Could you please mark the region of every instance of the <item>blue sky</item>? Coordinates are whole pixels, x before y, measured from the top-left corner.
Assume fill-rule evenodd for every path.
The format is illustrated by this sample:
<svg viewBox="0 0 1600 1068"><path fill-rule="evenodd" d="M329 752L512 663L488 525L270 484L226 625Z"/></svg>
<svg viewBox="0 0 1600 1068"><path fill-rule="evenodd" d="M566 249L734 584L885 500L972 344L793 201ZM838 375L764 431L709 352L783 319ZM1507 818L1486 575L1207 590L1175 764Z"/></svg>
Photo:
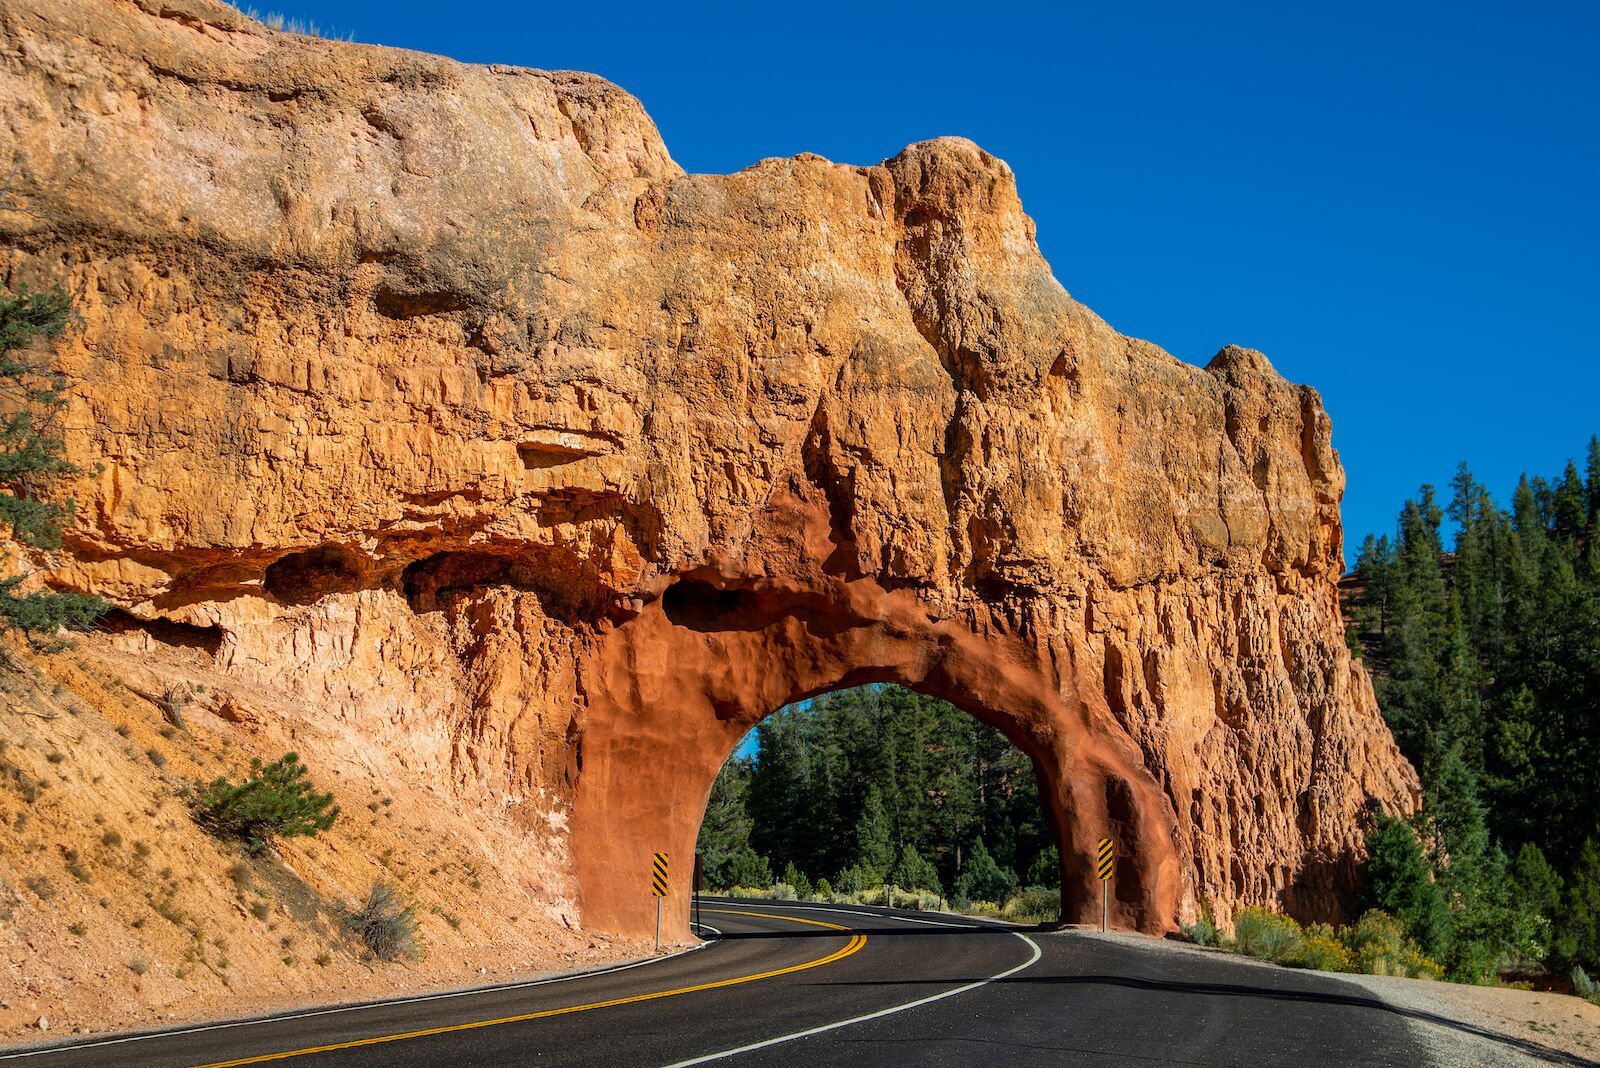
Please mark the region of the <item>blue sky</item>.
<svg viewBox="0 0 1600 1068"><path fill-rule="evenodd" d="M1600 4L963 4L531 4L498 0L269 0L268 9L365 41L437 52L463 60L598 72L642 98L678 162L691 171L732 172L762 157L812 151L843 162L874 163L920 138L966 135L1012 164L1045 254L1065 287L1119 328L1201 365L1227 342L1261 348L1284 375L1322 391L1347 470L1347 558L1366 531L1389 531L1402 499L1425 480L1444 485L1462 459L1504 500L1521 470L1553 474L1600 429L1600 209Z"/></svg>

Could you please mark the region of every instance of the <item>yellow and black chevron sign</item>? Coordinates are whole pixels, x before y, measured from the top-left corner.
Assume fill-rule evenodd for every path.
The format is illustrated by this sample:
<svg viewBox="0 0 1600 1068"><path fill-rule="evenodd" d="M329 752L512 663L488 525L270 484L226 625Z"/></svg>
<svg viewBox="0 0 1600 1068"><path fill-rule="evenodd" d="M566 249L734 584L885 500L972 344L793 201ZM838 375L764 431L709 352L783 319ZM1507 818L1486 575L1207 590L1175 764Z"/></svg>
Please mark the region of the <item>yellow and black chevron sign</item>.
<svg viewBox="0 0 1600 1068"><path fill-rule="evenodd" d="M668 853L654 853L653 860L652 892L654 896L661 897L666 896L668 892L668 872L669 868Z"/></svg>
<svg viewBox="0 0 1600 1068"><path fill-rule="evenodd" d="M1115 857L1113 840L1109 838L1100 838L1098 846L1098 856L1097 873L1100 881L1108 881L1112 879Z"/></svg>

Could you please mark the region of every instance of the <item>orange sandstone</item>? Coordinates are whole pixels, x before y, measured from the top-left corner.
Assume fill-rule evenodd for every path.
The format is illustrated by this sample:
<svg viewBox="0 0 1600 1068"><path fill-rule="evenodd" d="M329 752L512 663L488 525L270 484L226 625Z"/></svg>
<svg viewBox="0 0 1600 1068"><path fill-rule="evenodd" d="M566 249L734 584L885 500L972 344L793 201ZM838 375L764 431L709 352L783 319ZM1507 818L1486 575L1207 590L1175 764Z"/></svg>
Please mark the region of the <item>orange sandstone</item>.
<svg viewBox="0 0 1600 1068"><path fill-rule="evenodd" d="M1120 841L1113 922L1159 932L1211 907L1270 902L1307 917L1333 917L1350 903L1367 805L1412 809L1418 789L1344 643L1336 596L1343 476L1318 394L1282 380L1258 352L1228 347L1201 369L1118 333L1063 291L1042 259L1007 166L964 139L926 141L877 166L846 166L805 154L724 176L683 174L636 100L594 76L490 66L272 32L210 0L0 0L0 93L18 169L0 220L0 259L8 285L65 283L85 320L61 358L82 385L69 414L81 520L66 551L40 563L56 585L102 593L132 640L198 643L230 677L293 694L383 772L452 793L492 825L531 835L586 927L638 933L651 925L650 852L667 850L685 870L712 777L744 731L783 703L845 685L893 681L946 698L1002 730L1033 759L1062 847L1067 918L1099 911L1091 857L1099 835ZM685 879L670 898L669 931L686 932Z"/></svg>

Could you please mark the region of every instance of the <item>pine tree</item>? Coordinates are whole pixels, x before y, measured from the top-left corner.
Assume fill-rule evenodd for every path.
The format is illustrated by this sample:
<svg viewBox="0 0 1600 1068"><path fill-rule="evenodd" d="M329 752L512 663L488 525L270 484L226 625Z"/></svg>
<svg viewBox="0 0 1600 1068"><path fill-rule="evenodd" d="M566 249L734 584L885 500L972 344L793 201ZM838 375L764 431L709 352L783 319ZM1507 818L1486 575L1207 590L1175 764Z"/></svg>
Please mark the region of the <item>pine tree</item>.
<svg viewBox="0 0 1600 1068"><path fill-rule="evenodd" d="M1511 902L1517 928L1511 941L1522 954L1532 960L1543 960L1553 946L1556 926L1561 914L1564 886L1560 875L1548 862L1542 851L1534 843L1523 843L1510 869Z"/></svg>
<svg viewBox="0 0 1600 1068"><path fill-rule="evenodd" d="M1451 914L1451 937L1443 960L1452 976L1463 981L1482 982L1493 977L1495 964L1507 946L1510 924L1504 855L1490 843L1475 777L1455 749L1444 755L1429 787L1424 816L1431 831L1429 857L1437 886Z"/></svg>
<svg viewBox="0 0 1600 1068"><path fill-rule="evenodd" d="M1379 813L1367 842L1369 857L1363 869L1364 900L1367 907L1381 909L1395 916L1404 923L1408 933L1430 956L1441 957L1449 946L1451 917L1440 889L1433 881L1431 868L1413 828L1404 821Z"/></svg>
<svg viewBox="0 0 1600 1068"><path fill-rule="evenodd" d="M1600 853L1592 839L1584 842L1578 853L1577 860L1567 881L1556 938L1557 953L1567 961L1578 964L1591 973L1600 972Z"/></svg>
<svg viewBox="0 0 1600 1068"><path fill-rule="evenodd" d="M1394 585L1394 554L1387 536L1376 537L1368 533L1358 554L1356 566L1365 589L1359 620L1365 630L1375 633L1380 642L1386 638Z"/></svg>
<svg viewBox="0 0 1600 1068"><path fill-rule="evenodd" d="M979 834L999 867L1014 867L1032 860L1053 841L1038 799L1035 769L1029 759L1009 745L1003 735L949 704L902 687L873 685L838 691L777 711L757 728L759 752L750 782L747 807L754 826L750 838L753 850L794 863L800 872L837 874L840 888L874 886L891 876L908 846L934 869L919 880L933 888L952 885L974 836ZM863 866L858 827L872 810L883 817L868 819L871 861ZM875 787L879 804L868 802Z"/></svg>
<svg viewBox="0 0 1600 1068"><path fill-rule="evenodd" d="M774 884L768 859L758 854L748 846L743 846L730 857L724 871L725 883L718 888L725 889L736 887L763 888L769 887Z"/></svg>
<svg viewBox="0 0 1600 1068"><path fill-rule="evenodd" d="M812 885L810 879L791 862L787 863L780 881L794 889L797 896L802 899L812 893Z"/></svg>
<svg viewBox="0 0 1600 1068"><path fill-rule="evenodd" d="M1566 466L1561 481L1555 489L1553 506L1556 536L1561 539L1575 540L1585 535L1588 524L1588 495L1575 463L1569 461Z"/></svg>
<svg viewBox="0 0 1600 1068"><path fill-rule="evenodd" d="M8 525L11 537L24 546L44 550L57 549L74 517L74 503L51 500L46 494L59 480L82 472L65 458L59 420L68 402L68 381L60 372L50 368L36 348L39 340L60 337L71 321L71 304L60 289L45 293L20 292L0 299L0 403L7 413L0 417L0 521ZM29 575L16 572L19 560L8 561L12 576L0 580L0 626L20 630L34 645L50 648L52 636L63 629L84 629L108 607L101 599L75 593L40 590L20 592Z"/></svg>
<svg viewBox="0 0 1600 1068"><path fill-rule="evenodd" d="M238 785L220 776L198 790L193 799L196 821L216 835L240 839L248 853L262 853L275 838L309 836L330 828L340 811L330 793L317 794L297 753L290 752L269 764L252 757L250 775Z"/></svg>
<svg viewBox="0 0 1600 1068"><path fill-rule="evenodd" d="M1438 533L1443 514L1436 503L1433 487L1424 484L1416 500L1407 500L1402 510L1393 573L1391 620L1384 644L1388 675L1376 680L1379 701L1403 751L1417 765L1452 744L1451 732L1474 716L1467 696L1471 680L1459 677L1461 640L1451 631L1449 599L1440 560L1442 550Z"/></svg>
<svg viewBox="0 0 1600 1068"><path fill-rule="evenodd" d="M1513 517L1516 533L1526 539L1536 533L1542 535L1546 533L1546 524L1540 512L1539 503L1532 483L1525 473L1520 479L1513 496Z"/></svg>
<svg viewBox="0 0 1600 1068"><path fill-rule="evenodd" d="M971 901L988 901L1002 904L1018 883L1014 872L997 864L980 838L974 841L966 867L957 878L955 886L955 896Z"/></svg>
<svg viewBox="0 0 1600 1068"><path fill-rule="evenodd" d="M1027 870L1025 882L1030 887L1055 888L1060 886L1061 879L1060 858L1058 847L1051 845L1038 854Z"/></svg>
<svg viewBox="0 0 1600 1068"><path fill-rule="evenodd" d="M942 896L943 890L936 868L918 853L915 848L908 843L903 847L890 875L890 881L897 886L907 889L928 891Z"/></svg>
<svg viewBox="0 0 1600 1068"><path fill-rule="evenodd" d="M869 869L882 877L889 873L894 862L895 856L889 821L878 786L874 784L868 789L855 830L856 853L854 858L857 865Z"/></svg>
<svg viewBox="0 0 1600 1068"><path fill-rule="evenodd" d="M705 880L714 887L723 888L737 884L731 879L730 868L734 855L748 847L752 821L745 807L751 774L751 760L734 756L724 764L714 781L700 830L696 848L703 858Z"/></svg>
<svg viewBox="0 0 1600 1068"><path fill-rule="evenodd" d="M1586 461L1586 493L1588 516L1592 524L1600 524L1600 435L1593 435L1588 443Z"/></svg>

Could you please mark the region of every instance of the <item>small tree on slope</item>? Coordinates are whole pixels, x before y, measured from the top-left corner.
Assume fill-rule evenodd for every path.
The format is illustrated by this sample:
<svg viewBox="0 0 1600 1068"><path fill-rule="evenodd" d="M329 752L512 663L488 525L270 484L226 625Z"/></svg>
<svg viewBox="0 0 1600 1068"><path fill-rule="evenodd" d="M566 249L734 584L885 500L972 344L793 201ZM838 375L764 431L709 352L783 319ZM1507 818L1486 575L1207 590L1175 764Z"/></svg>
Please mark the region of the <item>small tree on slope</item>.
<svg viewBox="0 0 1600 1068"><path fill-rule="evenodd" d="M20 292L0 298L0 436L0 516L15 541L32 548L48 550L60 547L63 531L74 519L74 503L46 499L45 493L59 478L78 474L80 469L66 460L58 420L67 403L68 381L57 371L50 369L36 350L38 340L58 337L72 320L69 298L60 289L45 293ZM100 598L74 593L42 590L20 593L27 574L12 574L0 580L0 627L21 630L36 646L49 647L49 638L63 628L81 630L107 609Z"/></svg>

